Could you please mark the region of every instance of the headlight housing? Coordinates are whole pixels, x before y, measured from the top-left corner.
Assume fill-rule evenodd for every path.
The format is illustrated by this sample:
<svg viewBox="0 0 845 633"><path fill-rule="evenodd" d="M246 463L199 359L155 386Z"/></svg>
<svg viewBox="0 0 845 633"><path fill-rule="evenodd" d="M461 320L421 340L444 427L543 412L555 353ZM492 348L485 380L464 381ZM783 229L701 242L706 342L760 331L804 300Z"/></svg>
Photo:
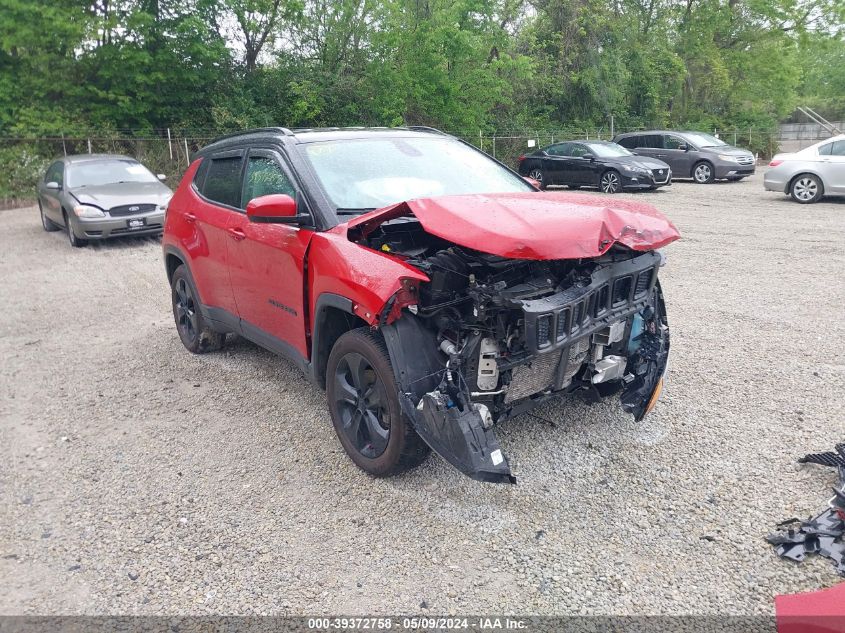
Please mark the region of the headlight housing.
<svg viewBox="0 0 845 633"><path fill-rule="evenodd" d="M105 213L100 209L91 205L81 204L74 207L74 212L78 218L101 218L105 217Z"/></svg>
<svg viewBox="0 0 845 633"><path fill-rule="evenodd" d="M738 157L733 155L720 154L722 155L718 155L718 158L725 161L732 162L738 162Z"/></svg>

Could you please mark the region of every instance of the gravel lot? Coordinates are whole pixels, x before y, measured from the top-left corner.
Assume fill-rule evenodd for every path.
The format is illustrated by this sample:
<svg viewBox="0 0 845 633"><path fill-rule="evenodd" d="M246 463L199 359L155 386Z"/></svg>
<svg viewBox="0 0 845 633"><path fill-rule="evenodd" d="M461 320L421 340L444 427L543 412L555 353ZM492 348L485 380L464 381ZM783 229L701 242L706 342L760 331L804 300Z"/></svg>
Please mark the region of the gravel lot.
<svg viewBox="0 0 845 633"><path fill-rule="evenodd" d="M473 483L434 455L411 474L388 480L370 480L345 457L332 430L323 394L286 362L240 339L216 355L192 356L180 344L172 320L159 243L153 239L119 241L72 251L62 233L44 233L35 208L0 212L0 396L0 613L133 614L392 614L427 613L674 614L706 613L771 614L774 594L829 587L841 580L825 558L796 565L778 559L762 538L782 519L821 512L835 479L832 469L796 465L795 458L845 440L845 283L845 199L800 207L781 195L762 191L762 174L747 181L704 186L680 182L661 192L624 195L655 204L676 223L684 239L668 247L662 278L668 302L673 348L668 389L654 413L637 425L615 403L592 407L568 400L536 411L554 426L527 415L499 426L498 434L520 483L511 487Z"/></svg>

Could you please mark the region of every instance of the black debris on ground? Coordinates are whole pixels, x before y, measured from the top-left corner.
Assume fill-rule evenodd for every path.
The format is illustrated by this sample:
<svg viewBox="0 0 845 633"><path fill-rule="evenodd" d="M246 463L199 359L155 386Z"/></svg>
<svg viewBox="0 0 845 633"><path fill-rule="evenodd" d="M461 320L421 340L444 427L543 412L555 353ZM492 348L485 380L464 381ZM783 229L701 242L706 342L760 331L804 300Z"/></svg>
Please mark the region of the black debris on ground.
<svg viewBox="0 0 845 633"><path fill-rule="evenodd" d="M778 556L799 562L803 561L808 554L817 554L833 560L839 574L845 576L845 442L836 445L835 452L809 454L799 460L800 463L813 463L837 468L839 479L837 487L833 489L834 496L830 499L828 508L816 516L804 521L794 518L782 522L777 526L780 531L767 535L766 540L775 547Z"/></svg>

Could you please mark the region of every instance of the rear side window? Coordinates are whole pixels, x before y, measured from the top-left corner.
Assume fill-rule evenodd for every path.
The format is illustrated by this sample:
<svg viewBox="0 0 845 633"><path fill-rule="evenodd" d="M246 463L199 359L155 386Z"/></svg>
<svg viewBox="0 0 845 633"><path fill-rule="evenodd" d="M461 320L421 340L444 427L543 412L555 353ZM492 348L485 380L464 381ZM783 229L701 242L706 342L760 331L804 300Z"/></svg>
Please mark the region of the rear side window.
<svg viewBox="0 0 845 633"><path fill-rule="evenodd" d="M845 140L841 140L833 143L833 146L831 151L831 155L840 156L845 156Z"/></svg>
<svg viewBox="0 0 845 633"><path fill-rule="evenodd" d="M57 182L60 186L63 185L63 166L61 162L54 162L48 169L45 176L45 182Z"/></svg>
<svg viewBox="0 0 845 633"><path fill-rule="evenodd" d="M252 199L266 195L279 194L285 194L295 198L297 193L290 181L280 168L276 161L267 157L259 157L251 156L247 168L241 208L245 208Z"/></svg>
<svg viewBox="0 0 845 633"><path fill-rule="evenodd" d="M548 155L557 156L569 156L570 143L563 143L561 144L553 145L549 147L545 150Z"/></svg>
<svg viewBox="0 0 845 633"><path fill-rule="evenodd" d="M828 143L828 144L821 146L818 150L818 154L821 155L831 155L831 152L833 147L833 143Z"/></svg>
<svg viewBox="0 0 845 633"><path fill-rule="evenodd" d="M209 162L211 162L207 159L202 159L202 160L194 176L193 183L198 189L202 187L204 180L208 170Z"/></svg>
<svg viewBox="0 0 845 633"><path fill-rule="evenodd" d="M645 135L640 137L639 136L640 141L637 147L648 148L663 149L663 135Z"/></svg>
<svg viewBox="0 0 845 633"><path fill-rule="evenodd" d="M632 149L638 146L638 142L639 136L630 136L622 138L618 141L618 144L628 149Z"/></svg>
<svg viewBox="0 0 845 633"><path fill-rule="evenodd" d="M235 208L239 208L241 197L241 173L243 160L241 156L211 159L202 192L205 197L212 201Z"/></svg>

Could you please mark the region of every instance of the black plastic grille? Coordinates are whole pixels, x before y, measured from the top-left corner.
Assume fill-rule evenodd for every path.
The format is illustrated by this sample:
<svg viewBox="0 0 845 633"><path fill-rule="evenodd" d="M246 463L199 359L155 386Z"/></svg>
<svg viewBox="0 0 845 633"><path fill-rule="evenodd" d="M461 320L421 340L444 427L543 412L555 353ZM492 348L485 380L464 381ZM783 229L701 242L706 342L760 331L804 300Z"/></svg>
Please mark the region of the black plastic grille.
<svg viewBox="0 0 845 633"><path fill-rule="evenodd" d="M550 342L549 338L551 323L551 315L544 315L537 319L537 346L540 348L547 346Z"/></svg>
<svg viewBox="0 0 845 633"><path fill-rule="evenodd" d="M651 284L651 280L653 271L650 269L640 273L638 277L634 295L638 297L646 293L649 288Z"/></svg>
<svg viewBox="0 0 845 633"><path fill-rule="evenodd" d="M112 217L119 217L152 212L156 209L157 205L153 204L134 204L132 205L123 205L114 207L108 211Z"/></svg>
<svg viewBox="0 0 845 633"><path fill-rule="evenodd" d="M542 351L564 346L601 328L616 320L623 319L644 307L649 301L649 291L653 286L661 258L658 252L649 252L631 259L612 263L598 268L591 274L592 283L587 286L574 286L550 296L538 299L521 301L525 320L525 341L530 351Z"/></svg>

